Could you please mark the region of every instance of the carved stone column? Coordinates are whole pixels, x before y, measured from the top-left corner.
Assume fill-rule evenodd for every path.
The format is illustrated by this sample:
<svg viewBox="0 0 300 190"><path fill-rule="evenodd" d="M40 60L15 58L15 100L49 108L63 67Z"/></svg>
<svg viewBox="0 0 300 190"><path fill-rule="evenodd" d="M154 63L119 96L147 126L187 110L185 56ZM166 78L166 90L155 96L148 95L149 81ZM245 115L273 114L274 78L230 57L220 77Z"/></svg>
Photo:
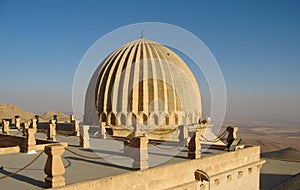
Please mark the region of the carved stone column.
<svg viewBox="0 0 300 190"><path fill-rule="evenodd" d="M32 119L31 120L31 128L33 128L37 129L37 120L38 119L34 118Z"/></svg>
<svg viewBox="0 0 300 190"><path fill-rule="evenodd" d="M188 138L188 133L187 129L184 125L180 125L178 126L179 134L179 140L180 146L184 146L186 145L186 141Z"/></svg>
<svg viewBox="0 0 300 190"><path fill-rule="evenodd" d="M2 130L3 134L9 134L9 121L3 120L2 121Z"/></svg>
<svg viewBox="0 0 300 190"><path fill-rule="evenodd" d="M89 132L88 134L89 129L89 125L83 125L81 126L80 127L80 142L79 146L83 148L90 148L89 139Z"/></svg>
<svg viewBox="0 0 300 190"><path fill-rule="evenodd" d="M227 126L228 135L227 139L227 143L231 143L232 141L233 140L237 138L237 134L236 134L238 130L238 127L229 126L228 128Z"/></svg>
<svg viewBox="0 0 300 190"><path fill-rule="evenodd" d="M48 127L47 140L57 141L56 140L56 129L54 124L49 124Z"/></svg>
<svg viewBox="0 0 300 190"><path fill-rule="evenodd" d="M64 148L62 145L56 144L54 145L46 146L44 150L47 155L48 155L46 163L44 169L44 171L47 176L45 179L45 187L48 188L53 188L66 185L65 184L65 179L63 176L64 172L65 174L65 169L61 157L64 152Z"/></svg>
<svg viewBox="0 0 300 190"><path fill-rule="evenodd" d="M23 136L26 136L27 134L27 129L29 128L30 124L30 122L24 122L23 126L21 127L23 127L22 130Z"/></svg>
<svg viewBox="0 0 300 190"><path fill-rule="evenodd" d="M72 113L70 116L70 123L72 123L75 119L74 115Z"/></svg>
<svg viewBox="0 0 300 190"><path fill-rule="evenodd" d="M58 116L57 115L53 115L53 120L55 120L55 124L59 123L58 122Z"/></svg>
<svg viewBox="0 0 300 190"><path fill-rule="evenodd" d="M73 129L73 135L78 136L80 136L80 132L79 121L75 120L72 121Z"/></svg>
<svg viewBox="0 0 300 190"><path fill-rule="evenodd" d="M99 138L104 139L108 138L107 137L105 125L106 125L105 122L100 122L99 137Z"/></svg>
<svg viewBox="0 0 300 190"><path fill-rule="evenodd" d="M35 150L36 141L35 137L36 129L34 128L29 128L25 129L26 131L26 136L25 143L24 148L25 146L25 152L30 152Z"/></svg>
<svg viewBox="0 0 300 190"><path fill-rule="evenodd" d="M37 125L38 125L39 121L39 117L41 116L38 115L33 116L35 117Z"/></svg>
<svg viewBox="0 0 300 190"><path fill-rule="evenodd" d="M188 144L188 150L189 148L188 157L190 159L197 159L201 157L201 143L200 145L201 132L197 130L196 130L193 136Z"/></svg>
<svg viewBox="0 0 300 190"><path fill-rule="evenodd" d="M142 136L143 137L133 137L131 142L125 143L124 144L124 153L125 155L130 157L134 159L132 166L134 171L135 170L143 170L148 169L148 157L149 159L148 152L148 140L147 138Z"/></svg>
<svg viewBox="0 0 300 190"><path fill-rule="evenodd" d="M17 116L15 116L15 125L18 130L22 129L21 128L21 124L20 126L21 121L20 123L20 118L17 114Z"/></svg>

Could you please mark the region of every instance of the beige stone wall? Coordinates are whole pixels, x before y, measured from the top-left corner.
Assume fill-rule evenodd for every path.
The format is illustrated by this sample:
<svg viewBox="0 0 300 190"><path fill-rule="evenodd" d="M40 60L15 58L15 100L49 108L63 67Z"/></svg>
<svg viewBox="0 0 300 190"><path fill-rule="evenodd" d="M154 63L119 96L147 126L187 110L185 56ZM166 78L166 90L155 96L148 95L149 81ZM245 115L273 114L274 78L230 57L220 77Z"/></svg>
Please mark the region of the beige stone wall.
<svg viewBox="0 0 300 190"><path fill-rule="evenodd" d="M249 147L233 152L223 152L225 153L194 160L189 160L179 163L161 166L142 171L129 172L124 174L94 180L66 186L57 189L65 190L84 189L104 189L108 190L113 189L179 189L202 189L208 189L209 182L205 182L202 186L201 182L196 181L194 173L197 170L205 171L210 177L210 189L220 189L224 190L228 189L259 189L259 177L260 167L263 161L260 160L260 147Z"/></svg>

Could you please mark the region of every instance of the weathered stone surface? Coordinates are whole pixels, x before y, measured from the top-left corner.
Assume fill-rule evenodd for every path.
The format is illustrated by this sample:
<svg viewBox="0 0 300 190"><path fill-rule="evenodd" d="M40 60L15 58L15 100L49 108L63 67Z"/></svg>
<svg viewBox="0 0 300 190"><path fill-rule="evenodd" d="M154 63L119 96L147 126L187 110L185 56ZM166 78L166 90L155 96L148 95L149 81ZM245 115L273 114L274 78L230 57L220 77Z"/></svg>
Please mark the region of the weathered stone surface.
<svg viewBox="0 0 300 190"><path fill-rule="evenodd" d="M236 134L238 130L238 127L229 126L228 128L227 126L228 135L227 139L227 143L230 143L232 140L237 138L237 134Z"/></svg>
<svg viewBox="0 0 300 190"><path fill-rule="evenodd" d="M105 122L109 126L123 125L128 126L132 126L130 117L133 116L136 122L146 124L157 127L162 127L166 126L170 127L185 124L197 123L201 117L202 112L201 97L199 88L196 80L191 71L186 64L176 53L159 43L144 39L140 39L129 43L125 45L120 49L110 55L116 58L107 59L99 66L92 78L89 85L86 96L84 124L91 124ZM108 68L115 68L113 69L107 69L101 74L102 65L112 65ZM126 49L134 46L135 51L125 51ZM145 47L150 53L144 52ZM109 60L115 60L110 62L105 62ZM123 121L124 115L126 119Z"/></svg>
<svg viewBox="0 0 300 190"><path fill-rule="evenodd" d="M73 129L73 134L76 136L80 136L80 132L79 121L78 120L74 120L72 121Z"/></svg>
<svg viewBox="0 0 300 190"><path fill-rule="evenodd" d="M30 124L30 122L25 122L24 121L22 130L23 136L26 136L27 134L27 129L29 128Z"/></svg>
<svg viewBox="0 0 300 190"><path fill-rule="evenodd" d="M19 116L15 116L15 127L19 130L21 130L21 120Z"/></svg>
<svg viewBox="0 0 300 190"><path fill-rule="evenodd" d="M123 174L108 177L80 183L65 186L57 189L65 190L80 189L104 189L108 190L121 189L135 189L135 187L146 190L159 189L166 189L170 190L177 189L209 189L209 183L210 185L210 189L219 190L238 190L242 189L259 190L259 180L260 166L265 162L259 158L259 147L249 147L247 148L232 152L224 152L224 153L201 158L202 159L195 159L173 164L164 165L140 171L130 172ZM208 174L210 182L206 181L198 181L195 177L195 170L200 170L204 171ZM239 171L243 171L243 175L238 179ZM251 173L247 172L249 167L253 168Z"/></svg>
<svg viewBox="0 0 300 190"><path fill-rule="evenodd" d="M53 124L48 124L48 127L47 140L51 140L56 141L56 126Z"/></svg>
<svg viewBox="0 0 300 190"><path fill-rule="evenodd" d="M28 152L35 151L36 140L35 139L35 134L37 130L36 128L28 128L24 129L26 130L26 137L24 147L25 152Z"/></svg>
<svg viewBox="0 0 300 190"><path fill-rule="evenodd" d="M75 119L74 115L72 113L70 116L70 123L72 123Z"/></svg>
<svg viewBox="0 0 300 190"><path fill-rule="evenodd" d="M55 122L56 125L58 122L58 116L57 115L53 115L53 119Z"/></svg>
<svg viewBox="0 0 300 190"><path fill-rule="evenodd" d="M80 142L79 146L83 148L90 148L89 137L89 125L84 125L80 126Z"/></svg>
<svg viewBox="0 0 300 190"><path fill-rule="evenodd" d="M31 119L31 126L29 127L37 129L37 120L38 119L35 118Z"/></svg>
<svg viewBox="0 0 300 190"><path fill-rule="evenodd" d="M2 121L2 132L5 134L9 134L9 121L3 120Z"/></svg>
<svg viewBox="0 0 300 190"><path fill-rule="evenodd" d="M64 146L57 144L54 145L46 146L44 151L46 152L44 153L48 155L47 160L44 169L45 174L47 175L45 179L45 187L48 188L53 188L63 186L65 185L65 179L63 176L64 172L65 174L65 169L62 161L61 156L64 152Z"/></svg>
<svg viewBox="0 0 300 190"><path fill-rule="evenodd" d="M201 132L199 131L195 131L194 135L193 136L188 144L188 148L189 150L188 154L188 158L193 159L197 159L201 157L201 143L200 145Z"/></svg>
<svg viewBox="0 0 300 190"><path fill-rule="evenodd" d="M148 169L148 157L149 159L148 152L148 139L145 137L133 137L131 141L129 142L125 142L124 145L124 155L125 155L132 158L134 160L132 166L134 171L135 170L143 170Z"/></svg>
<svg viewBox="0 0 300 190"><path fill-rule="evenodd" d="M41 116L38 115L33 116L35 117L37 125L39 122L39 117Z"/></svg>

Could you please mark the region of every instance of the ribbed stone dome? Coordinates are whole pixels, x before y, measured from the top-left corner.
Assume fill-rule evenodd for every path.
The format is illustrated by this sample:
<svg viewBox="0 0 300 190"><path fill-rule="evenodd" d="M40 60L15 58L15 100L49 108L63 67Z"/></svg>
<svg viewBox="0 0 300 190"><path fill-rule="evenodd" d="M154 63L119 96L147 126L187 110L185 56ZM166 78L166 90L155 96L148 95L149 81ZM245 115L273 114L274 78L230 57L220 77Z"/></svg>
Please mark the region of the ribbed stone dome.
<svg viewBox="0 0 300 190"><path fill-rule="evenodd" d="M164 122L164 125L176 125L197 122L200 118L202 113L200 92L196 81L192 73L184 62L178 55L168 48L158 43L142 38L126 44L113 52L102 62L92 78L86 95L85 114L85 123L93 123L95 114L91 112L96 112L98 120L105 122L109 125L128 125L128 118L133 116L140 121L160 125Z"/></svg>

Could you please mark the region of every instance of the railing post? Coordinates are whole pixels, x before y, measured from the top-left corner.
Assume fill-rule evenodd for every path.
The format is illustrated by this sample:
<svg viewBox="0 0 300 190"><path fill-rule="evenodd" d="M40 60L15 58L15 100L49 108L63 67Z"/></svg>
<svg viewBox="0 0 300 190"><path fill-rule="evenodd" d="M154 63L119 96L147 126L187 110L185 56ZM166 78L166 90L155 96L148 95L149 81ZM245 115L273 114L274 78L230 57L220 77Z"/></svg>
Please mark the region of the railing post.
<svg viewBox="0 0 300 190"><path fill-rule="evenodd" d="M79 121L75 120L72 121L73 129L73 135L78 136L80 136L80 130L79 125Z"/></svg>
<svg viewBox="0 0 300 190"><path fill-rule="evenodd" d="M178 126L179 134L179 140L180 146L182 146L186 145L186 141L188 138L188 134L187 129L184 125L180 125Z"/></svg>
<svg viewBox="0 0 300 190"><path fill-rule="evenodd" d="M56 141L56 129L54 124L48 124L48 128L47 139L48 140Z"/></svg>
<svg viewBox="0 0 300 190"><path fill-rule="evenodd" d="M104 139L106 139L107 138L105 125L104 122L100 122L100 127L99 131L100 135L99 133L99 138Z"/></svg>
<svg viewBox="0 0 300 190"><path fill-rule="evenodd" d="M3 134L9 134L9 121L3 120L2 121L2 130Z"/></svg>
<svg viewBox="0 0 300 190"><path fill-rule="evenodd" d="M148 152L148 141L147 137L141 136L139 137L133 137L131 142L129 143L124 143L124 153L125 155L130 157L134 160L132 164L133 170L143 170L148 169L148 157L149 159Z"/></svg>
<svg viewBox="0 0 300 190"><path fill-rule="evenodd" d="M193 136L188 144L188 150L189 148L188 157L190 159L197 159L201 157L201 143L200 145L201 132L197 130L196 130Z"/></svg>
<svg viewBox="0 0 300 190"><path fill-rule="evenodd" d="M38 125L39 121L39 115L35 115L34 117L35 117L37 125Z"/></svg>
<svg viewBox="0 0 300 190"><path fill-rule="evenodd" d="M57 115L53 115L53 120L55 120L55 124L58 124L58 116Z"/></svg>
<svg viewBox="0 0 300 190"><path fill-rule="evenodd" d="M90 148L89 139L89 126L87 125L83 125L81 126L80 127L80 142L79 146L83 148Z"/></svg>
<svg viewBox="0 0 300 190"><path fill-rule="evenodd" d="M24 137L25 136L27 135L27 131L26 131L29 127L30 126L30 122L24 122L22 128L22 132Z"/></svg>
<svg viewBox="0 0 300 190"><path fill-rule="evenodd" d="M63 176L64 172L65 174L65 169L61 157L64 152L64 148L62 145L56 144L54 145L46 146L44 150L45 154L47 154L48 155L46 163L44 169L45 174L47 175L45 179L45 187L48 188L53 188L66 185L65 184L65 179Z"/></svg>
<svg viewBox="0 0 300 190"><path fill-rule="evenodd" d="M229 126L228 128L227 126L228 135L227 139L227 143L233 142L231 141L237 138L237 135L238 127Z"/></svg>
<svg viewBox="0 0 300 190"><path fill-rule="evenodd" d="M70 116L70 123L72 123L75 119L74 115L72 113Z"/></svg>
<svg viewBox="0 0 300 190"><path fill-rule="evenodd" d="M26 136L24 148L25 148L25 152L27 153L33 151L35 151L36 140L35 137L36 129L34 128L29 128L25 129L26 131Z"/></svg>
<svg viewBox="0 0 300 190"><path fill-rule="evenodd" d="M20 124L20 116L16 115L15 118L15 125L18 130L20 130L21 129Z"/></svg>
<svg viewBox="0 0 300 190"><path fill-rule="evenodd" d="M38 119L35 118L31 119L31 128L37 129L37 120Z"/></svg>

